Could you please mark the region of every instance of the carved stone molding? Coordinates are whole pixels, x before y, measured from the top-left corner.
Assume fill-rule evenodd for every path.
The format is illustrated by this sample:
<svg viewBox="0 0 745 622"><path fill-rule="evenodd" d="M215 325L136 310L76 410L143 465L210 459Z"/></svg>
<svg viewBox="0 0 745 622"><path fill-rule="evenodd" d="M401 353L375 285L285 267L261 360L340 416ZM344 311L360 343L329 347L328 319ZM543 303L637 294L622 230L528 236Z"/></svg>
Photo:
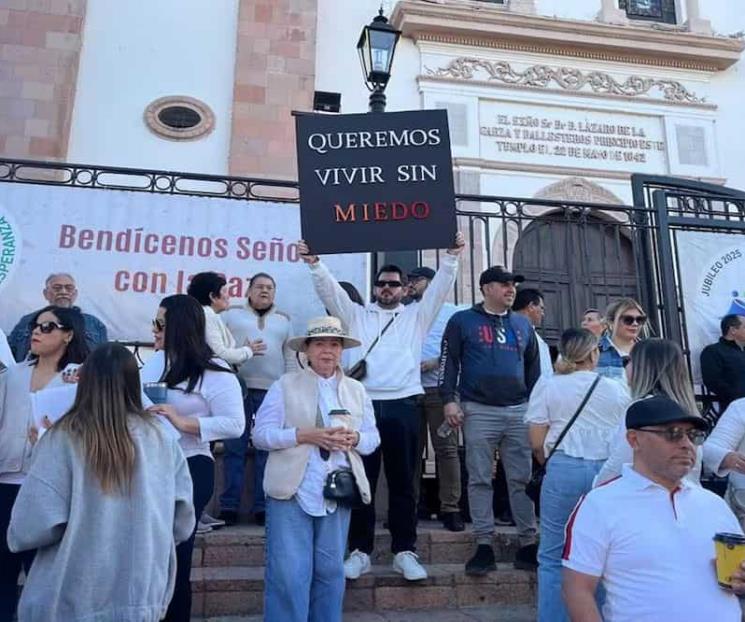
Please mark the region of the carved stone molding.
<svg viewBox="0 0 745 622"><path fill-rule="evenodd" d="M472 80L479 74L486 74L488 81L500 82L505 84L538 88L547 88L554 85L568 91L579 92L588 87L594 93L635 97L649 94L655 91L660 92L665 100L682 103L701 104L706 100L689 91L683 84L674 80L649 78L633 75L621 83L608 73L599 71L584 72L578 69L565 67L555 68L544 65L534 65L524 70L515 70L508 62L502 61L495 62L469 57L460 57L453 60L446 66L435 69L424 67L427 76L460 80Z"/></svg>
<svg viewBox="0 0 745 622"><path fill-rule="evenodd" d="M503 10L487 2L471 3L434 2L421 0L399 0L391 16L391 23L414 41L432 41L471 47L503 49L559 56L713 72L725 70L738 62L745 45L742 41L726 37L658 29L647 25L634 24L626 26L588 21L560 19Z"/></svg>
<svg viewBox="0 0 745 622"><path fill-rule="evenodd" d="M613 193L599 185L581 177L572 176L550 185L544 188L534 195L536 199L559 200L577 201L583 203L591 203L623 205L623 201Z"/></svg>

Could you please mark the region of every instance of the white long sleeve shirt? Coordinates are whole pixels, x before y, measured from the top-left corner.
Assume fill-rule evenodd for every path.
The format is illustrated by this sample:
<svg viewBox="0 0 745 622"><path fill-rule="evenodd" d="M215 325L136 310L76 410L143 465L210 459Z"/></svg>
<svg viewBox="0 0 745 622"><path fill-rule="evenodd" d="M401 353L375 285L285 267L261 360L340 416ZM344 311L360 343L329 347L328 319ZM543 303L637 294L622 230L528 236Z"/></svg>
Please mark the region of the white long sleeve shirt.
<svg viewBox="0 0 745 622"><path fill-rule="evenodd" d="M731 487L740 490L745 489L745 475L722 468L722 462L728 453L733 452L745 453L745 398L732 401L717 423L703 446L703 460L705 465L718 476L724 476L729 475Z"/></svg>
<svg viewBox="0 0 745 622"><path fill-rule="evenodd" d="M209 306L203 306L205 317L205 339L215 355L231 365L239 365L252 357L253 353L249 346L236 347L236 340L219 315Z"/></svg>
<svg viewBox="0 0 745 622"><path fill-rule="evenodd" d="M393 400L425 393L421 384L420 363L423 343L440 309L454 285L458 263L457 257L446 253L442 258L440 268L424 293L421 301L391 309L383 309L373 302L365 306L353 303L321 260L310 266L313 282L317 293L325 307L348 327L352 335L363 342L361 346L353 351L352 361L356 362L361 359L376 338L380 337L367 358L367 375L362 381L372 400ZM395 316L395 320L381 337L381 333L389 320Z"/></svg>
<svg viewBox="0 0 745 622"><path fill-rule="evenodd" d="M213 441L240 437L245 427L245 418L241 388L234 373L206 370L201 380L189 394L185 392L187 381L180 383L174 388L168 388L166 402L174 407L180 415L199 419L199 435L182 432L179 441L186 458L202 455L212 458L209 443ZM159 382L165 368L165 359L163 351L158 351L152 355L140 371L142 383ZM214 363L225 366L221 359L213 359Z"/></svg>
<svg viewBox="0 0 745 622"><path fill-rule="evenodd" d="M297 446L297 427L285 428L284 394L280 382L275 382L270 388L257 414L252 436L255 447L267 451L283 449ZM318 446L312 446L304 476L296 493L297 500L302 509L311 516L323 516L336 510L336 503L326 500L323 496L323 489L328 474L340 468L349 467L349 463L344 452L332 451L327 461L322 460ZM367 455L373 452L380 443L380 437L375 424L374 412L370 398L366 396L362 424L359 430L360 439L355 449L360 455ZM318 404L325 427L334 427L328 413L332 410L341 408L338 398L338 380L336 376L326 379L318 375Z"/></svg>

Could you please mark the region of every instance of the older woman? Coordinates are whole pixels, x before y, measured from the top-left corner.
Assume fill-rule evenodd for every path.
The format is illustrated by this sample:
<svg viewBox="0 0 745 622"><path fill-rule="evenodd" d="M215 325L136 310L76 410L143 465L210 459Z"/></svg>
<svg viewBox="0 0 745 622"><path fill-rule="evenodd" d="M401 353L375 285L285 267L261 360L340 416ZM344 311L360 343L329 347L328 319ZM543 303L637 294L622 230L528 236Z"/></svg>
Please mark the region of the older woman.
<svg viewBox="0 0 745 622"><path fill-rule="evenodd" d="M600 338L599 347L600 354L597 366L597 372L604 376L625 382L624 365L636 343L645 335L647 316L639 303L631 298L621 298L610 304L606 311L606 317L607 333Z"/></svg>
<svg viewBox="0 0 745 622"><path fill-rule="evenodd" d="M0 620L12 620L17 602L17 582L22 565L28 573L33 555L33 550L15 554L8 549L6 537L12 507L30 466L34 431L40 423L33 418L32 393L64 384L63 370L71 364L81 364L88 354L83 317L77 309L47 306L30 318L30 359L10 367L0 375Z"/></svg>
<svg viewBox="0 0 745 622"><path fill-rule="evenodd" d="M622 384L598 375L595 370L598 358L597 337L586 329L569 329L562 334L559 346L560 357L556 364L556 374L538 381L531 395L525 420L529 425L529 435L535 458L544 464L548 455L555 450L547 464L540 499L541 516L538 555L538 622L565 622L569 618L561 596L561 556L564 545L564 528L572 510L580 498L592 488L592 482L610 453L611 441L631 399Z"/></svg>
<svg viewBox="0 0 745 622"><path fill-rule="evenodd" d="M267 499L267 555L265 581L265 619L287 622L341 622L345 580L343 563L350 517L350 504L332 500L325 492L325 485L330 476L343 469L350 469L363 503L370 503L370 490L360 455L371 454L380 443L371 402L362 384L345 376L339 363L343 349L360 346L360 342L347 336L340 321L332 316L310 320L306 335L288 341L289 347L306 355L308 366L300 371L286 374L271 386L257 416L252 438L256 447L270 451L263 482Z"/></svg>

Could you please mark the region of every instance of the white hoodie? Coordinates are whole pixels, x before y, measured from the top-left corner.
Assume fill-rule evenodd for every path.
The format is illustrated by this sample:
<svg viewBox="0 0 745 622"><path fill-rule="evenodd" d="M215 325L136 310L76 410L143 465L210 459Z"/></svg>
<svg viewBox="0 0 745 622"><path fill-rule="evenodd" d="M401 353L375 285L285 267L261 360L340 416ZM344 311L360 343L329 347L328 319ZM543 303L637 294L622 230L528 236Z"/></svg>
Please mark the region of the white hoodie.
<svg viewBox="0 0 745 622"><path fill-rule="evenodd" d="M424 393L421 383L420 364L422 345L440 309L454 285L458 263L457 257L446 253L442 256L440 268L425 291L421 301L386 310L373 303L363 306L352 302L325 265L320 261L310 266L315 289L324 306L348 327L352 336L362 341L362 345L351 352L350 360L353 364L360 360L394 314L395 319L375 345L367 358L367 375L362 381L371 399L376 400L393 400Z"/></svg>

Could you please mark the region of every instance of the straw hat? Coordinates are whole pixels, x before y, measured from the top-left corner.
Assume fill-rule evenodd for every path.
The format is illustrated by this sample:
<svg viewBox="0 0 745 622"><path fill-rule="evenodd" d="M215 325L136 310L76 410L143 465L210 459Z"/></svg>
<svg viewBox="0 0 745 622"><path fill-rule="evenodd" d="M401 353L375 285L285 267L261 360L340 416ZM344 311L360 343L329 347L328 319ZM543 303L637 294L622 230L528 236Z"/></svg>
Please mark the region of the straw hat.
<svg viewBox="0 0 745 622"><path fill-rule="evenodd" d="M306 334L301 336L294 337L288 340L287 344L290 349L301 352L305 350L305 343L307 339L327 337L336 338L341 338L343 347L345 349L357 347L361 345L360 341L349 336L345 333L340 320L332 316L324 316L311 319L308 322Z"/></svg>

